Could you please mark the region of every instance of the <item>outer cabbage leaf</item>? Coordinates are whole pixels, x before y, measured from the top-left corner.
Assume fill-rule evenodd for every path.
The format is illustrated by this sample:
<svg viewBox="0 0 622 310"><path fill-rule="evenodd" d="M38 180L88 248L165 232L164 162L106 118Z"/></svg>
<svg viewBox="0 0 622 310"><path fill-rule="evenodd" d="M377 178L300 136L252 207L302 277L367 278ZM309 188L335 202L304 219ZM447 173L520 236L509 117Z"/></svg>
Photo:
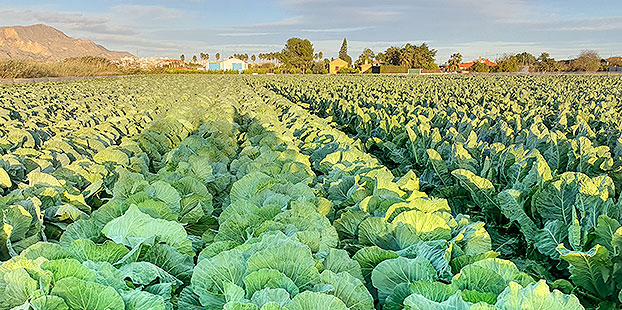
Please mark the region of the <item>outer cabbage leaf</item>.
<svg viewBox="0 0 622 310"><path fill-rule="evenodd" d="M347 306L341 300L334 296L316 292L306 291L295 296L287 307L288 310L323 310L327 309L336 310L348 310Z"/></svg>
<svg viewBox="0 0 622 310"><path fill-rule="evenodd" d="M325 270L320 277L320 282L322 283L331 285L333 288L326 293L336 296L347 305L346 306L351 310L364 310L373 309L374 305L374 299L361 281L346 272L342 272L337 274L329 270Z"/></svg>
<svg viewBox="0 0 622 310"><path fill-rule="evenodd" d="M522 286L514 282L510 282L508 287L500 294L495 305L500 309L505 310L580 310L584 309L575 295L566 295L557 290L551 292L548 286L543 279L538 282L532 283L523 288Z"/></svg>
<svg viewBox="0 0 622 310"><path fill-rule="evenodd" d="M92 282L85 281L72 277L62 279L56 283L51 293L64 299L70 309L74 310L125 310L125 305L121 297L112 287L108 287Z"/></svg>
<svg viewBox="0 0 622 310"><path fill-rule="evenodd" d="M194 257L194 253L191 242L187 237L186 232L181 224L160 219L155 219L141 212L136 205L132 205L124 215L111 221L102 228L102 233L114 241L133 248L142 243L156 238L160 241L175 247L180 252Z"/></svg>
<svg viewBox="0 0 622 310"><path fill-rule="evenodd" d="M371 279L374 287L378 289L378 297L381 303L384 303L385 299L391 294L396 285L420 280L437 280L438 276L436 271L430 262L426 259L418 257L413 259L398 257L398 258L386 260L377 265L372 272Z"/></svg>
<svg viewBox="0 0 622 310"><path fill-rule="evenodd" d="M437 302L430 300L423 296L419 294L415 293L407 297L404 301L404 310L469 310L471 306L471 303L466 302L463 300L460 292L457 292L446 300L441 302Z"/></svg>
<svg viewBox="0 0 622 310"><path fill-rule="evenodd" d="M611 278L612 263L609 257L609 251L603 246L597 245L588 252L583 252L571 251L560 245L558 249L561 258L570 264L570 271L571 275L570 279L577 285L585 289L594 295L606 298L614 294L615 283Z"/></svg>

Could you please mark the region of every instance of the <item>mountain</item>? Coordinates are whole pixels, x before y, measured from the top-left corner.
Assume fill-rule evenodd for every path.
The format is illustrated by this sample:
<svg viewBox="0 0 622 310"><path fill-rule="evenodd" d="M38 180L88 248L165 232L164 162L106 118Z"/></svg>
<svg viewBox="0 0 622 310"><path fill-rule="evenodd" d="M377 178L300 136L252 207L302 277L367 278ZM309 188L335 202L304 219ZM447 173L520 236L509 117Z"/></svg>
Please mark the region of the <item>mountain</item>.
<svg viewBox="0 0 622 310"><path fill-rule="evenodd" d="M66 58L86 56L98 56L110 59L117 59L125 57L134 57L129 52L123 52L111 51L89 40L83 40L71 38L62 32L54 28L41 24L29 26L22 26L0 27L0 58L22 58L44 60L61 60Z"/></svg>

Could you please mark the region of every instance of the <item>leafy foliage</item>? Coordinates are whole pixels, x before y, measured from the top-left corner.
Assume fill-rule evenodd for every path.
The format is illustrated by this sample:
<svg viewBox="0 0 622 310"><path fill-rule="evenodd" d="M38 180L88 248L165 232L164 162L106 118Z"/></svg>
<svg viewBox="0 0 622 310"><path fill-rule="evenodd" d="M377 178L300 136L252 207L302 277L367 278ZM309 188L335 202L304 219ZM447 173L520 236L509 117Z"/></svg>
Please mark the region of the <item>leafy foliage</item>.
<svg viewBox="0 0 622 310"><path fill-rule="evenodd" d="M618 306L620 296L621 214L618 194L620 151L615 115L603 108L571 113L566 107L553 118L554 107L525 98L523 107L500 95L494 102L458 92L453 105L445 103L450 90L433 86L416 99L394 89L406 85L407 79L383 78L366 93L357 88L364 77L344 77L345 88L331 88L315 80L279 78L252 79L217 76L192 77L179 75L121 80L112 92L140 112L121 119L109 117L117 108L99 109L85 114L86 130L68 120L65 129L49 122L49 131L19 130L27 112L0 114L10 122L11 133L0 137L2 149L2 181L0 247L0 309L416 309L584 309L579 300L589 307ZM179 88L176 98L147 100L149 90ZM107 87L97 80L68 86L80 92ZM291 102L276 93L289 94ZM150 102L143 107L137 98ZM477 114L487 107L493 112Z"/></svg>

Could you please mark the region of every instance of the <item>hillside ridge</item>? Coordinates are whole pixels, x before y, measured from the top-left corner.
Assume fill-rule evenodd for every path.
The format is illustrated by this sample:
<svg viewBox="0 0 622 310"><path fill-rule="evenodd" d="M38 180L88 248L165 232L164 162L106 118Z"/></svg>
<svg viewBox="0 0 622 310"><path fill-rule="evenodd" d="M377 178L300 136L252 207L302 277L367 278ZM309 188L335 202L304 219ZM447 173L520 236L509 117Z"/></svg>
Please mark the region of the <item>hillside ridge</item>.
<svg viewBox="0 0 622 310"><path fill-rule="evenodd" d="M0 27L0 58L15 58L45 60L60 60L73 57L92 56L97 56L112 59L119 59L125 57L133 57L133 55L127 52L112 51L90 40L75 39L67 35L63 32L55 28L42 24L27 26L10 26Z"/></svg>

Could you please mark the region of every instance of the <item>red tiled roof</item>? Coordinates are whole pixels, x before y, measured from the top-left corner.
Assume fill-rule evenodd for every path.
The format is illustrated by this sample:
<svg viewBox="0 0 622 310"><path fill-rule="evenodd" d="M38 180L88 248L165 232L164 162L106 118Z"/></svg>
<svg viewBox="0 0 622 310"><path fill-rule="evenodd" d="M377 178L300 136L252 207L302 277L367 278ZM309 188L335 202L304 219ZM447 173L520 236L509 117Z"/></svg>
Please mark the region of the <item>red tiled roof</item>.
<svg viewBox="0 0 622 310"><path fill-rule="evenodd" d="M622 57L611 57L604 60L608 62L617 61L621 61L622 59Z"/></svg>
<svg viewBox="0 0 622 310"><path fill-rule="evenodd" d="M460 64L460 68L464 69L468 69L474 65L475 63L474 61L470 61L472 62L462 63Z"/></svg>
<svg viewBox="0 0 622 310"><path fill-rule="evenodd" d="M497 64L490 60L486 58L484 59L481 58L476 60L460 64L460 68L463 69L468 69L472 67L475 63L480 62L484 63L489 66L492 67L497 66Z"/></svg>

